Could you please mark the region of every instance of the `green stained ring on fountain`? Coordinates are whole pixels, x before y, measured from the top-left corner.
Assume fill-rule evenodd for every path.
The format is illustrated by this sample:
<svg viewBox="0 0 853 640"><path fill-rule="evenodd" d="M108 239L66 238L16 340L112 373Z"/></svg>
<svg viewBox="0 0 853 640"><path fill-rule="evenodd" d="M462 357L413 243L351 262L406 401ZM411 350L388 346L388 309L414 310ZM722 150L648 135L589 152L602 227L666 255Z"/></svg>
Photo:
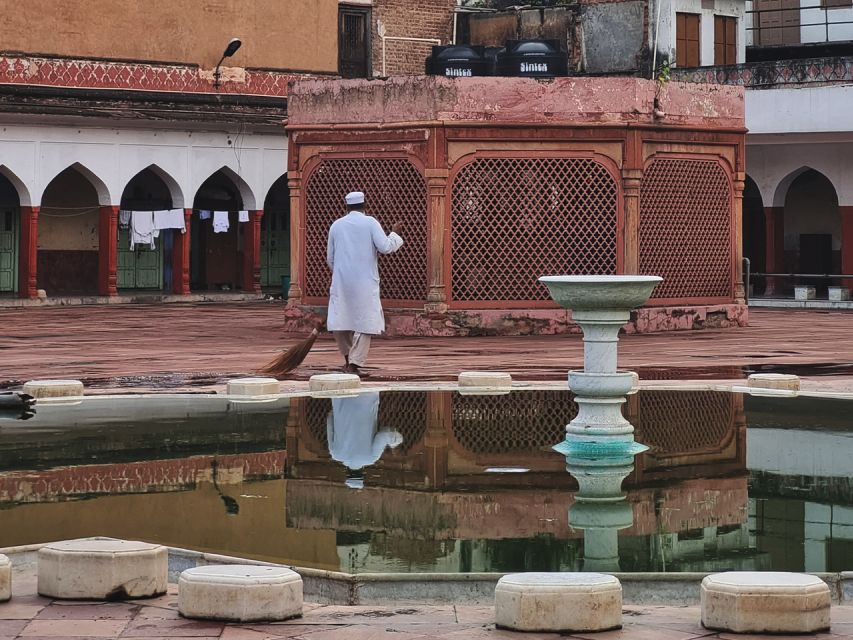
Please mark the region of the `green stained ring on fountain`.
<svg viewBox="0 0 853 640"><path fill-rule="evenodd" d="M561 306L575 311L612 310L622 310L626 311L643 306L650 296L655 286L663 280L660 276L637 275L558 275L554 276L543 276L538 279L548 287L551 297Z"/></svg>
<svg viewBox="0 0 853 640"><path fill-rule="evenodd" d="M648 450L648 446L638 443L632 439L610 438L605 436L600 439L585 439L581 440L567 439L554 446L553 449L567 457L591 459L630 457Z"/></svg>

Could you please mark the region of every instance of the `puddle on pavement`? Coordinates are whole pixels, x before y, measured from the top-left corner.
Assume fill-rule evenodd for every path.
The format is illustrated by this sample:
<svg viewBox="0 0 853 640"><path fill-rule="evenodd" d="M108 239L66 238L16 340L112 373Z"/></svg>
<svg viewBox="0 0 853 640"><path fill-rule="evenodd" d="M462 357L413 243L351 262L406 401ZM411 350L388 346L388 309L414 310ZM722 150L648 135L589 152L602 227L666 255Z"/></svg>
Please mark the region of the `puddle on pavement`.
<svg viewBox="0 0 853 640"><path fill-rule="evenodd" d="M82 536L107 535L310 567L351 572L459 572L528 570L689 571L743 570L838 571L853 567L853 482L849 477L853 440L853 400L755 397L711 391L643 391L628 398L623 411L635 427L635 439L651 448L634 459L633 468L611 498L597 505L574 500L578 485L565 469L567 460L552 450L578 409L570 392L548 390L477 397L447 392L393 391L334 399L297 398L273 403L230 403L223 398L87 400L77 406L41 406L31 421L0 421L0 547Z"/></svg>

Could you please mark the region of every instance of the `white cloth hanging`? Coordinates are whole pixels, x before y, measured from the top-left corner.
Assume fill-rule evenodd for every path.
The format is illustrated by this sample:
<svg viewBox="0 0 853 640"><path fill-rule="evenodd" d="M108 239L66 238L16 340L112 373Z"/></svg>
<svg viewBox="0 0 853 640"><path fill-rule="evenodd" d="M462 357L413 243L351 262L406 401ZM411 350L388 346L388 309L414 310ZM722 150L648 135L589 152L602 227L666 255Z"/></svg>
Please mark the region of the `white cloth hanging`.
<svg viewBox="0 0 853 640"><path fill-rule="evenodd" d="M119 224L121 228L125 229L129 227L132 213L130 210L119 210Z"/></svg>
<svg viewBox="0 0 853 640"><path fill-rule="evenodd" d="M211 211L209 210L199 210L199 219L202 220L206 220L211 218Z"/></svg>
<svg viewBox="0 0 853 640"><path fill-rule="evenodd" d="M213 216L213 227L214 233L224 233L229 231L229 213L226 211L214 211Z"/></svg>
<svg viewBox="0 0 853 640"><path fill-rule="evenodd" d="M133 211L131 216L130 229L130 250L134 250L137 244L149 244L151 250L156 250L155 239L159 234L159 231L155 228L154 221L154 216L152 211Z"/></svg>
<svg viewBox="0 0 853 640"><path fill-rule="evenodd" d="M238 212L238 222L242 223L249 222L250 220L249 211L247 210L242 210Z"/></svg>
<svg viewBox="0 0 853 640"><path fill-rule="evenodd" d="M154 219L154 224L156 229L180 229L182 233L186 233L184 213L183 209L173 209L169 210L153 211Z"/></svg>

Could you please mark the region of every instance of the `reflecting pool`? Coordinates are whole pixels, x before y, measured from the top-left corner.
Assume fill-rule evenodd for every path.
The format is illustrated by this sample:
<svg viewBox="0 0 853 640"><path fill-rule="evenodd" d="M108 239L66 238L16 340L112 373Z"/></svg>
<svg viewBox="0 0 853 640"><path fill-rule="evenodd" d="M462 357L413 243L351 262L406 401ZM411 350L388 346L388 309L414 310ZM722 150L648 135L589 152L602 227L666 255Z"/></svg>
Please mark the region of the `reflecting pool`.
<svg viewBox="0 0 853 640"><path fill-rule="evenodd" d="M578 499L578 485L563 456L553 450L578 409L568 391L530 390L497 395L465 395L444 391L392 391L331 399L305 397L266 403L234 403L212 396L114 401L90 400L71 406L38 405L36 417L26 421L0 421L0 547L92 535L141 539L180 547L346 572L403 571L475 572L528 570L711 571L726 569L833 571L853 569L853 484L849 473L853 447L853 401L807 398L756 397L712 391L645 391L629 396L623 411L647 451L617 463L593 500Z"/></svg>

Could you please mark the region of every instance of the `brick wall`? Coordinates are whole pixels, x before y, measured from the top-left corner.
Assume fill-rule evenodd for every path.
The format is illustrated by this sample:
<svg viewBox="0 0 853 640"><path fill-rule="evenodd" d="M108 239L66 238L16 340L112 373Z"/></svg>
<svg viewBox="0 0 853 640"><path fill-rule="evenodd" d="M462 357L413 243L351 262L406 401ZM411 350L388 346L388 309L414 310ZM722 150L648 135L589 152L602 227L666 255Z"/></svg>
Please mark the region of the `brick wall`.
<svg viewBox="0 0 853 640"><path fill-rule="evenodd" d="M376 74L382 74L382 41L378 31L378 24L384 25L386 37L434 38L441 40L441 44L449 44L452 37L453 16L456 0L419 0L415 2L408 0L376 0L373 5L372 26L373 50L373 69ZM404 42L389 40L386 44L386 75L423 75L426 57L431 53L432 43Z"/></svg>

